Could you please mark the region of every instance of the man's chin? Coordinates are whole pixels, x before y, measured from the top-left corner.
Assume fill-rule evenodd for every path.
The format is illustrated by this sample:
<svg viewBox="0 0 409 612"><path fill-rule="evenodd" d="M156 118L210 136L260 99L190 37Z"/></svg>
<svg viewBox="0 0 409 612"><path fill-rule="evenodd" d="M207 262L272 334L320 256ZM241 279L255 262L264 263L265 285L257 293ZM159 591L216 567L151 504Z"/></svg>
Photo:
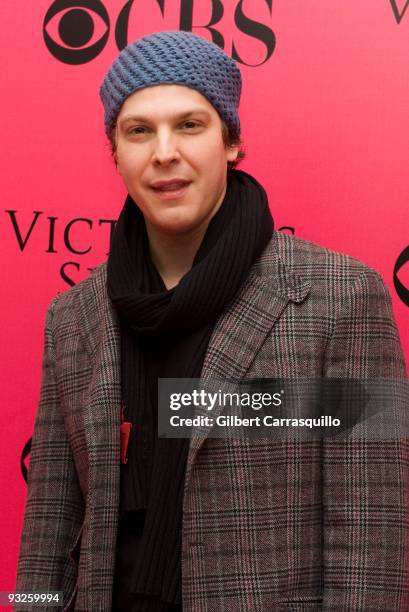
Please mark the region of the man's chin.
<svg viewBox="0 0 409 612"><path fill-rule="evenodd" d="M152 221L147 223L156 234L171 237L180 237L180 238L192 236L205 231L208 224L206 223L204 219L190 219L183 215L183 217L160 219L150 220Z"/></svg>

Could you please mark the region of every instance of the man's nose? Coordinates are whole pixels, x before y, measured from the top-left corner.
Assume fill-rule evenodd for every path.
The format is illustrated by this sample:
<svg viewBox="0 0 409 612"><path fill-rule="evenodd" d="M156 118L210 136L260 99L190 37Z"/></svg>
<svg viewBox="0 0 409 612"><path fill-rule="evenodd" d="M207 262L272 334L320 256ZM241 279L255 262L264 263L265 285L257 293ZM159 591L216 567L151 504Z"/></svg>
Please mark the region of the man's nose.
<svg viewBox="0 0 409 612"><path fill-rule="evenodd" d="M152 160L154 164L167 165L175 161L180 159L180 154L178 148L178 144L177 139L173 133L167 130L158 133L155 139L155 146Z"/></svg>

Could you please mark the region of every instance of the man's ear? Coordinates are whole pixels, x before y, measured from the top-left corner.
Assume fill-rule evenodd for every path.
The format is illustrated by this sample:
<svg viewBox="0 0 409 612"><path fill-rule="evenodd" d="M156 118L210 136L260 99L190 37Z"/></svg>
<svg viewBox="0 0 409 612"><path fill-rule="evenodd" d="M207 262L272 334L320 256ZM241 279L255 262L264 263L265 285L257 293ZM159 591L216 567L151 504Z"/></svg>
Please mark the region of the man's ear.
<svg viewBox="0 0 409 612"><path fill-rule="evenodd" d="M236 161L237 157L239 153L240 147L239 145L232 144L227 147L227 161L232 162Z"/></svg>

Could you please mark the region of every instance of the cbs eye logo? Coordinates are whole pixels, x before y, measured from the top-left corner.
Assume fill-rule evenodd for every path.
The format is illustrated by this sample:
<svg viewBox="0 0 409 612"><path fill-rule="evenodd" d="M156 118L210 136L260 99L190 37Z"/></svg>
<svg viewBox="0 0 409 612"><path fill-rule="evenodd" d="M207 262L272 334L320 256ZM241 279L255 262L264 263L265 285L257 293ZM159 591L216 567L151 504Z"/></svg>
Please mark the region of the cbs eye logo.
<svg viewBox="0 0 409 612"><path fill-rule="evenodd" d="M397 259L394 268L393 275L393 279L396 292L399 297L405 305L409 307L409 288L402 282L398 276L398 273L405 267L409 264L409 244L400 254Z"/></svg>
<svg viewBox="0 0 409 612"><path fill-rule="evenodd" d="M27 484L28 469L29 457L31 449L32 439L33 438L29 438L25 444L21 454L20 463L20 467L23 478Z"/></svg>
<svg viewBox="0 0 409 612"><path fill-rule="evenodd" d="M102 51L109 37L110 23L108 12L100 0L55 0L46 13L43 25L43 34L46 46L55 58L65 63L75 65L81 64L91 61Z"/></svg>

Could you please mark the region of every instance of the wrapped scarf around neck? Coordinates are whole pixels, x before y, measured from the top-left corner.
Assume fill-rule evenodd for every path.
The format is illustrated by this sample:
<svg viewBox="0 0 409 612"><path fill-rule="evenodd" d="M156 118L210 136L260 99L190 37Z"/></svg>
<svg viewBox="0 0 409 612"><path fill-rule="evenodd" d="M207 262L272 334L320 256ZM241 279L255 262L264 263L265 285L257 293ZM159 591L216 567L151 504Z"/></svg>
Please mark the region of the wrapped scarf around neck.
<svg viewBox="0 0 409 612"><path fill-rule="evenodd" d="M175 610L181 601L181 528L184 476L190 440L157 439L157 378L199 378L210 337L216 321L228 307L248 275L251 266L267 245L273 233L273 223L264 189L253 177L241 171L233 170L228 173L227 190L221 206L210 222L191 269L172 290L167 290L149 255L149 247L143 215L133 200L128 196L115 229L108 262L108 294L119 315L121 326L121 353L122 397L126 408L125 419L133 423L128 453L128 463L121 466L120 520L114 593L118 606L128 610Z"/></svg>

